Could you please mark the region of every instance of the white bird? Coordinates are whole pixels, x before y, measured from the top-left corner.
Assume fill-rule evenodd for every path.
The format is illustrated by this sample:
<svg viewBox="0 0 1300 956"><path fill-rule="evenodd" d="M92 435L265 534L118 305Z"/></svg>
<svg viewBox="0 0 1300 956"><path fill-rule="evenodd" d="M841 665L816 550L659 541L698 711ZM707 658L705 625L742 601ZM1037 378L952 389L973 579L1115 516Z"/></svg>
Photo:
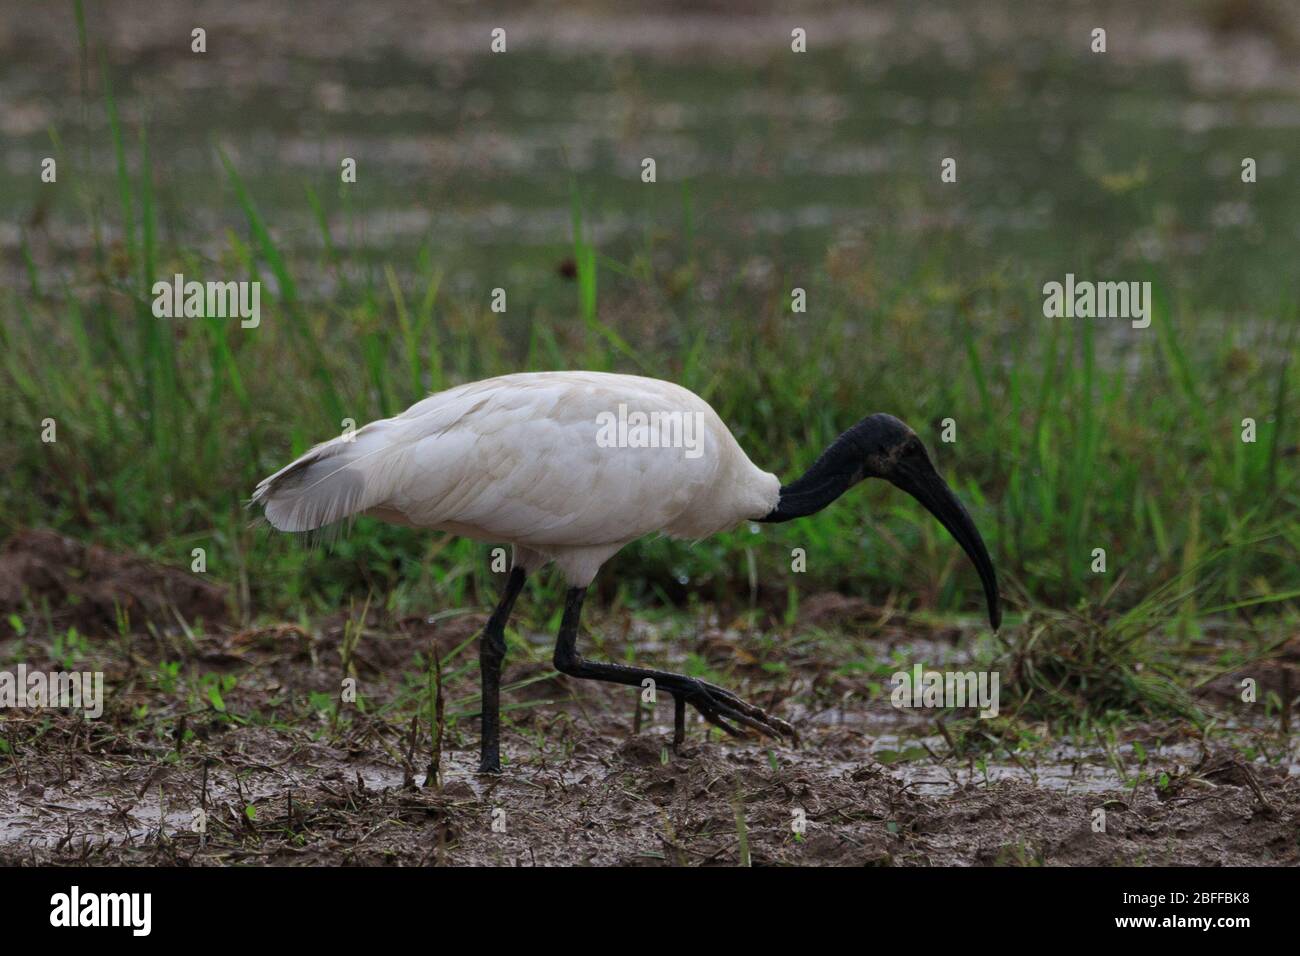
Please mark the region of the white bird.
<svg viewBox="0 0 1300 956"><path fill-rule="evenodd" d="M981 576L993 628L1001 622L995 573L982 540L968 513L933 467L918 436L898 419L886 414L869 415L834 441L803 476L787 486L753 464L708 402L681 386L652 378L595 372L546 372L508 375L459 386L428 397L400 414L320 444L258 485L252 497L276 530L308 532L362 513L392 522L513 545L513 562L502 597L479 640L482 695L480 772L499 772L499 680L505 652L504 628L526 575L554 562L569 587L553 665L567 675L639 686L648 678L675 698L675 745L684 739L684 707L689 702L708 720L737 735L736 723L775 737L796 738L792 726L715 685L676 673L584 660L575 648L584 593L603 563L627 544L652 532L693 541L748 521L779 522L817 512L865 477L884 478L919 499L966 550Z"/></svg>

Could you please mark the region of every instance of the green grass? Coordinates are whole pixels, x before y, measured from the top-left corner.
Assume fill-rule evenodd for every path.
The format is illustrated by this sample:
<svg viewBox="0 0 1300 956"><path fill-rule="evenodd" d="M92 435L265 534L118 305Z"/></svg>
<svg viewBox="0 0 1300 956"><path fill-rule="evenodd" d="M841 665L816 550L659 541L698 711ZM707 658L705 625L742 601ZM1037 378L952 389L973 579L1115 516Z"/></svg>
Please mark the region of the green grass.
<svg viewBox="0 0 1300 956"><path fill-rule="evenodd" d="M847 201L863 183L839 174L731 177L716 165L677 180L665 161L654 186L556 165L497 185L526 208L530 192L568 206L572 227L541 247L457 248L435 236L390 248L355 243L360 203L389 197L249 161L236 124L201 132L213 175L193 185L196 202L238 219L210 252L178 239L190 194L171 179L164 134L122 117L114 93L126 79L105 64L83 107L105 125L51 138L62 159L57 207L94 236L94 255L64 273L25 257L30 287L0 292L0 461L0 534L28 525L48 526L181 565L201 545L217 578L247 583L246 616L283 615L336 606L373 590L391 611L489 602L496 589L484 546L360 520L348 537L324 552L250 526L244 503L257 481L314 443L459 382L519 370L588 367L675 379L709 399L756 462L790 478L843 429L870 412L888 409L916 427L985 533L1013 609L1134 611L1176 581L1184 585L1158 622L1188 627L1201 615L1293 611L1300 581L1296 427L1297 292L1285 237L1300 210L1300 186L1289 176L1248 187L1200 173L1163 177L1182 148L1194 159L1239 147L1219 128L1189 148L1178 130L1157 127L1135 143L1146 110L1189 97L1180 77L1152 67L1136 86L1057 61L1021 78L1028 92L1058 83L1081 123L1098 101L1111 108L1061 154L1036 147L1044 117L984 94L957 127L995 171L963 164L963 192L937 192L924 127L895 136L896 161L870 179L885 214L863 244L837 242L832 229L798 228L745 245L713 224L727 203L762 209ZM910 499L873 482L813 519L759 532L747 527L695 545L651 538L627 548L603 575L604 597L646 603L703 598L794 608L800 593L833 587L928 610L978 612L976 578L946 533ZM1071 271L1082 277L1150 279L1156 292L1152 328L1043 317L1040 286ZM155 320L149 285L179 270L191 279L263 279L261 327L244 331L235 320ZM1051 229L995 231L992 243L960 221L916 231L902 225L910 214L960 212L968 222L1002 208L996 196L1014 162L1026 181L1005 209L1050 194L1056 206ZM827 149L896 129L871 106L902 90L921 99L966 96L958 77L896 64L864 98L867 132L833 125ZM699 66L697 136L720 152L739 137L773 133L725 114L728 96L754 79L725 65ZM852 83L851 61L818 59L811 78L779 74L761 81L795 90ZM1216 203L1250 202L1260 235L1204 227ZM643 74L665 100L686 96L689 83L650 62ZM592 223L615 210L635 219L636 228L599 243ZM601 67L580 81L639 100ZM1138 235L1171 251L1152 259L1120 251ZM550 62L522 59L561 92L567 75ZM759 248L769 257L769 280L753 281L746 267ZM508 285L508 313L490 312L488 289ZM790 313L790 288L807 289L810 312ZM558 277L552 264L567 255L577 267L576 282ZM504 81L475 60L468 69L492 89ZM1198 252L1176 251L1189 229L1205 236ZM492 185L475 178L465 203L492 196ZM957 421L957 443L938 441L943 419ZM808 552L806 574L789 570L794 547ZM1257 420L1258 441L1240 441L1242 418ZM58 421L58 443L41 442L43 419ZM1093 548L1106 549L1107 573L1090 571ZM332 295L310 294L324 276L337 279ZM310 222L311 240L279 222Z"/></svg>

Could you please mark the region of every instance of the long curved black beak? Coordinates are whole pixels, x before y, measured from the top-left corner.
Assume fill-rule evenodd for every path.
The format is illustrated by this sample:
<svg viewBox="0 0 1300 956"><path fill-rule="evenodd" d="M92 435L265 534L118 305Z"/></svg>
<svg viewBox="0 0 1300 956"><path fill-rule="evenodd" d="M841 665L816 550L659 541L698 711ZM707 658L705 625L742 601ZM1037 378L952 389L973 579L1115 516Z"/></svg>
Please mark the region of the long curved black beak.
<svg viewBox="0 0 1300 956"><path fill-rule="evenodd" d="M967 553L979 573L987 603L990 624L996 632L1002 619L995 570L984 543L969 513L928 459L924 455L900 461L886 479L918 500L948 531Z"/></svg>

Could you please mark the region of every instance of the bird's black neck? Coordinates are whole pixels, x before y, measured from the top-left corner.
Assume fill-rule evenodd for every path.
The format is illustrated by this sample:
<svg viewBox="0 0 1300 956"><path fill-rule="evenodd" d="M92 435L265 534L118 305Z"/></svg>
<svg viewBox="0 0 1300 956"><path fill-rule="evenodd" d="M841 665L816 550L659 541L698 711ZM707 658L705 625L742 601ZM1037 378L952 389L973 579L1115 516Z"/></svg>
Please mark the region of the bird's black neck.
<svg viewBox="0 0 1300 956"><path fill-rule="evenodd" d="M865 469L860 432L861 423L838 437L803 475L790 484L781 486L777 507L758 521L777 523L809 515L822 510L865 477Z"/></svg>

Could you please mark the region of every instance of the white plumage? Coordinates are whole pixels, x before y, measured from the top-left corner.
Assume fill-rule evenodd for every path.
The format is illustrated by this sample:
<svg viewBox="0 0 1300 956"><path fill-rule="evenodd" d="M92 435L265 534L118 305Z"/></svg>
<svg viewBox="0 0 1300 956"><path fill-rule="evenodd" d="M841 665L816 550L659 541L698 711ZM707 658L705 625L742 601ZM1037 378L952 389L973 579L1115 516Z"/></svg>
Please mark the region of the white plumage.
<svg viewBox="0 0 1300 956"><path fill-rule="evenodd" d="M514 545L514 563L496 608L479 639L482 716L480 771L500 772L500 685L507 619L528 573L554 561L569 585L554 657L556 670L572 677L645 687L647 681L674 697L674 745L684 742L686 704L732 735L744 728L796 740L794 727L722 688L684 674L584 659L575 648L586 589L603 563L630 541L655 532L688 539L705 537L749 519L773 524L812 515L867 477L883 478L912 495L949 530L974 561L983 583L992 627L1000 623L996 576L982 538L966 510L934 467L916 433L890 414L871 414L840 435L800 478L786 485L754 465L707 402L676 384L642 377L588 372L555 372L510 375L467 384L429 397L401 413L320 445L259 484L253 496L274 528L307 532L358 514Z"/></svg>
<svg viewBox="0 0 1300 956"><path fill-rule="evenodd" d="M607 559L632 540L656 532L694 540L766 515L777 505L780 481L753 464L707 401L676 384L644 377L591 372L550 372L507 375L464 385L425 398L394 418L374 421L352 434L323 443L260 483L253 496L274 528L284 531L309 531L358 514L515 546L515 562L527 572L554 560L570 586L586 587ZM699 415L701 448L602 447L598 440L601 415L617 415L620 404L632 412Z"/></svg>

